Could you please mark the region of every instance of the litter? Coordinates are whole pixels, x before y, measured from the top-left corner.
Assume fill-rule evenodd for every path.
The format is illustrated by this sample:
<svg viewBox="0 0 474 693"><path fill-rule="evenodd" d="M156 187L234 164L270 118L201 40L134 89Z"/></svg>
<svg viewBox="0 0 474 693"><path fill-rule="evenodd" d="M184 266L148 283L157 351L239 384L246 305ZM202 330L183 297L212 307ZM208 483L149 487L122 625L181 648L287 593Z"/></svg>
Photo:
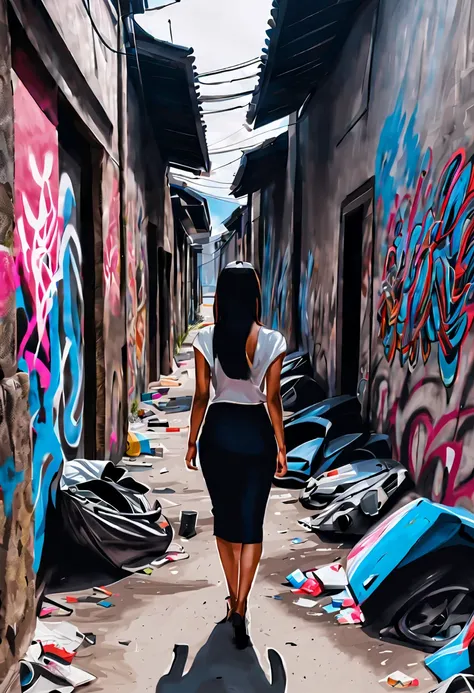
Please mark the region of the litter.
<svg viewBox="0 0 474 693"><path fill-rule="evenodd" d="M295 605L306 608L312 608L318 605L318 603L313 600L308 599L304 598L300 598L292 603L296 604Z"/></svg>
<svg viewBox="0 0 474 693"><path fill-rule="evenodd" d="M178 574L180 572L177 570L171 570L170 573L174 575Z"/></svg>
<svg viewBox="0 0 474 693"><path fill-rule="evenodd" d="M419 680L411 677L407 675L400 671L396 671L380 681L386 683L390 686L394 688L402 688L417 687L419 684Z"/></svg>
<svg viewBox="0 0 474 693"><path fill-rule="evenodd" d="M188 559L190 555L183 551L184 552L170 552L164 557L152 562L151 566L155 567L159 567L167 563L171 562L175 562Z"/></svg>
<svg viewBox="0 0 474 693"><path fill-rule="evenodd" d="M381 662L381 666L386 666L387 662L388 664L389 659L386 659Z"/></svg>
<svg viewBox="0 0 474 693"><path fill-rule="evenodd" d="M342 625L352 625L356 624L363 623L365 619L359 606L358 607L345 609L340 612L337 617L338 623Z"/></svg>
<svg viewBox="0 0 474 693"><path fill-rule="evenodd" d="M308 578L298 590L299 593L304 593L309 594L312 596L318 596L322 594L323 588L321 584L316 580L312 578Z"/></svg>
<svg viewBox="0 0 474 693"><path fill-rule="evenodd" d="M288 533L288 530L278 530L277 533L281 535Z"/></svg>
<svg viewBox="0 0 474 693"><path fill-rule="evenodd" d="M340 563L333 563L317 569L313 571L315 576L324 586L325 590L333 590L343 588L348 585L348 581L346 573L343 567Z"/></svg>
<svg viewBox="0 0 474 693"><path fill-rule="evenodd" d="M145 574L149 576L153 574L153 568L146 568L141 571Z"/></svg>
<svg viewBox="0 0 474 693"><path fill-rule="evenodd" d="M290 645L288 646L296 647L297 645L296 643L289 641L290 642L286 642L285 645Z"/></svg>
<svg viewBox="0 0 474 693"><path fill-rule="evenodd" d="M282 599L283 601L283 597L279 595L266 595L267 597L268 598L281 601Z"/></svg>
<svg viewBox="0 0 474 693"><path fill-rule="evenodd" d="M327 613L335 613L340 611L340 607L334 606L332 603L325 606L323 606L323 610Z"/></svg>
<svg viewBox="0 0 474 693"><path fill-rule="evenodd" d="M66 598L66 602L69 603L93 603L95 604L101 602L101 598L100 597L96 597L89 595L85 596L78 596L80 597L68 596Z"/></svg>
<svg viewBox="0 0 474 693"><path fill-rule="evenodd" d="M198 517L198 513L195 511L183 511L181 514L181 520L180 524L179 535L187 539L190 539L196 536L196 526Z"/></svg>
<svg viewBox="0 0 474 693"><path fill-rule="evenodd" d="M152 468L152 463L147 462L140 460L132 460L124 457L122 460L123 464L127 467L132 468Z"/></svg>
<svg viewBox="0 0 474 693"><path fill-rule="evenodd" d="M334 550L331 548L317 548L316 551L321 552L330 552Z"/></svg>
<svg viewBox="0 0 474 693"><path fill-rule="evenodd" d="M347 589L346 589L341 592L337 594L332 597L332 604L340 608L349 608L355 606L354 600Z"/></svg>
<svg viewBox="0 0 474 693"><path fill-rule="evenodd" d="M85 633L84 636L84 642L88 644L88 645L92 645L92 646L96 644L96 635L93 633Z"/></svg>
<svg viewBox="0 0 474 693"><path fill-rule="evenodd" d="M174 494L175 492L176 491L170 488L166 487L164 488L157 488L153 489L153 493L162 495L167 494Z"/></svg>
<svg viewBox="0 0 474 693"><path fill-rule="evenodd" d="M291 543L297 545L302 544L307 542L307 539L302 539L298 537L291 540Z"/></svg>
<svg viewBox="0 0 474 693"><path fill-rule="evenodd" d="M43 648L44 653L50 655L54 657L58 657L66 663L70 664L76 655L76 652L71 652L52 643L47 644L41 643Z"/></svg>
<svg viewBox="0 0 474 693"><path fill-rule="evenodd" d="M270 499L273 500L279 500L288 499L292 498L292 497L291 493L284 493L280 494L275 494L270 496Z"/></svg>
<svg viewBox="0 0 474 693"><path fill-rule="evenodd" d="M111 602L104 600L97 602L97 605L102 607L105 608L110 608L114 606Z"/></svg>
<svg viewBox="0 0 474 693"><path fill-rule="evenodd" d="M300 588L306 582L307 578L300 569L297 569L285 578L293 587Z"/></svg>
<svg viewBox="0 0 474 693"><path fill-rule="evenodd" d="M119 641L119 644L125 646L127 646L131 644L131 641L129 640L125 640L123 641Z"/></svg>
<svg viewBox="0 0 474 693"><path fill-rule="evenodd" d="M43 646L50 644L63 648L69 651L76 651L84 641L85 635L79 632L74 625L66 621L56 622L48 622L48 626L41 621L37 621L34 637L34 640L41 642Z"/></svg>
<svg viewBox="0 0 474 693"><path fill-rule="evenodd" d="M106 588L102 586L103 587L94 587L93 590L104 594L110 597L114 594Z"/></svg>
<svg viewBox="0 0 474 693"><path fill-rule="evenodd" d="M168 473L170 471L165 467L163 467L160 471L159 473L162 474Z"/></svg>

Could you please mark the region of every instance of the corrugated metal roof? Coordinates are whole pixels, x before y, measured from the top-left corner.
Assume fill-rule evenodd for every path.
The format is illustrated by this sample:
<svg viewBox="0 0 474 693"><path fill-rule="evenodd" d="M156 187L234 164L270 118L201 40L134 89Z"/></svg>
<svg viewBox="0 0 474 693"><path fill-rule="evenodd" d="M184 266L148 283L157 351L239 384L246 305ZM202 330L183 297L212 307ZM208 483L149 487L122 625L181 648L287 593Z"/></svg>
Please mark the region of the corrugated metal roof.
<svg viewBox="0 0 474 693"><path fill-rule="evenodd" d="M275 173L280 171L285 168L288 151L288 132L285 132L277 137L272 138L268 140L248 151L242 156L240 165L231 188L232 194L236 197L241 197L257 191L274 180Z"/></svg>
<svg viewBox="0 0 474 693"><path fill-rule="evenodd" d="M143 84L144 96L148 114L160 148L160 152L166 162L180 168L197 172L211 170L205 134L206 127L203 119L192 49L157 40L141 28L138 24L134 23L135 34L141 75L139 73L135 54L128 57L128 69L140 88L140 78Z"/></svg>
<svg viewBox="0 0 474 693"><path fill-rule="evenodd" d="M256 128L265 125L298 110L309 93L318 88L332 69L343 44L349 32L357 10L368 0L273 0L271 16L263 53L259 80L247 116L248 123L256 122Z"/></svg>

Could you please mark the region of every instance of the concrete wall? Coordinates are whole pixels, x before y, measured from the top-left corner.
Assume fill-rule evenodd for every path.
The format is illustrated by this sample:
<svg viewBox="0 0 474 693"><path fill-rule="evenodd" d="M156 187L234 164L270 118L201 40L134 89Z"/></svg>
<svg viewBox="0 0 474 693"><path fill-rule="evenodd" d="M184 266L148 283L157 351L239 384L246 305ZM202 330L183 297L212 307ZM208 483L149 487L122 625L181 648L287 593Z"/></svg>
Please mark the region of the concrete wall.
<svg viewBox="0 0 474 693"><path fill-rule="evenodd" d="M312 353L316 370L326 382L331 395L338 391L338 272L341 260L341 207L345 199L375 175L374 206L374 248L369 237L364 241L362 277L361 352L367 352L370 368L360 370L360 389L370 394L370 411L374 428L391 432L396 455L408 466L421 491L435 500L474 508L474 470L473 315L473 177L471 156L474 150L474 11L469 0L381 0L376 24L377 3L368 4L359 16L332 76L309 103L299 125L299 155L302 191L302 236L300 317L304 344ZM376 38L371 62L371 46Z"/></svg>
<svg viewBox="0 0 474 693"><path fill-rule="evenodd" d="M0 0L0 259L1 263L0 316L0 565L0 690L6 690L18 677L16 662L29 645L35 618L34 607L33 545L33 507L30 433L28 423L28 396L29 382L27 374L17 374L15 277L14 252L13 157L13 102L9 42L6 11L6 3Z"/></svg>

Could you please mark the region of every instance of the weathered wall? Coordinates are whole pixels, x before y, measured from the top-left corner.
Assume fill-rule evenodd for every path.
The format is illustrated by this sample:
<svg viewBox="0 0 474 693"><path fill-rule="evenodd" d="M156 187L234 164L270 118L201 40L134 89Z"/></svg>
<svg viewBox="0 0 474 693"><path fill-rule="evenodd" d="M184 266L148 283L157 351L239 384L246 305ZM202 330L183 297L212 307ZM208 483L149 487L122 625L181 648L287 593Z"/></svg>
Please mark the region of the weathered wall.
<svg viewBox="0 0 474 693"><path fill-rule="evenodd" d="M474 508L473 460L474 456L473 330L472 256L474 179L471 160L474 142L474 80L474 13L469 0L434 0L429 5L419 0L380 1L367 114L370 45L375 7L369 6L359 17L332 77L311 101L299 127L303 202L302 274L300 312L305 344L312 353L317 371L327 382L331 395L337 391L337 279L341 205L344 199L375 174L375 240L373 277L365 275L365 281L373 285L372 334L370 380L373 426L391 433L396 453L409 468L422 492L436 500Z"/></svg>
<svg viewBox="0 0 474 693"><path fill-rule="evenodd" d="M0 690L5 690L17 675L16 659L23 655L29 645L34 625L33 526L32 520L33 510L31 475L31 448L28 421L28 375L16 373L16 323L14 247L13 162L13 100L11 80L10 50L5 3L1 0L0 5L0 633Z"/></svg>

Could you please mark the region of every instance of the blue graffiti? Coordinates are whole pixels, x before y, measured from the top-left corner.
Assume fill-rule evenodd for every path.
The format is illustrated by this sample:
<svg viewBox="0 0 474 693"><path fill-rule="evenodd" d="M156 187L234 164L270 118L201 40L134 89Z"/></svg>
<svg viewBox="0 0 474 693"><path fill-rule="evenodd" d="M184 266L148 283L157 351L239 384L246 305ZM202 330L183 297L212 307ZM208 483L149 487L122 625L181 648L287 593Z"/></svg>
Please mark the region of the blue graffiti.
<svg viewBox="0 0 474 693"><path fill-rule="evenodd" d="M17 472L15 469L15 463L13 457L9 456L0 467L0 491L2 492L3 498L4 511L7 518L10 518L12 514L14 495L18 484L24 481L24 472L22 471Z"/></svg>

